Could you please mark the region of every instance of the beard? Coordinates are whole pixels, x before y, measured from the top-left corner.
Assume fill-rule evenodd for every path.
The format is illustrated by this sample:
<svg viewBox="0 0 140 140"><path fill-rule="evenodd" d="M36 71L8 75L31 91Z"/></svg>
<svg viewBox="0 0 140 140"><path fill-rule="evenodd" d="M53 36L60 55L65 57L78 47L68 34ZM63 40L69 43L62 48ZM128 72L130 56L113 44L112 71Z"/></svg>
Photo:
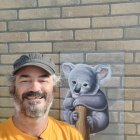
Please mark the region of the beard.
<svg viewBox="0 0 140 140"><path fill-rule="evenodd" d="M32 118L38 118L43 116L44 115L48 115L50 109L53 101L53 94L48 94L44 92L45 93L35 92L25 92L24 94L23 92L21 99L18 94L16 94L14 95L15 105L16 111L20 112L26 116Z"/></svg>

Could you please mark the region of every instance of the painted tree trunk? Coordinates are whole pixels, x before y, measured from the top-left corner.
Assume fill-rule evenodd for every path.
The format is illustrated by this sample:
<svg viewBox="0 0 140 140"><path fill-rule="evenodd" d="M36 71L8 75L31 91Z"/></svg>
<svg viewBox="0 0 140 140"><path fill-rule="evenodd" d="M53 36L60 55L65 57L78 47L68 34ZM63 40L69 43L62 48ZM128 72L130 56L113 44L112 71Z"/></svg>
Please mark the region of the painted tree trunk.
<svg viewBox="0 0 140 140"><path fill-rule="evenodd" d="M89 136L90 132L89 125L87 123L87 118L86 120L88 113L88 109L86 107L82 106L76 106L75 111L78 112L79 116L78 115L79 118L77 122L76 123L76 127L82 135L84 140L89 140Z"/></svg>

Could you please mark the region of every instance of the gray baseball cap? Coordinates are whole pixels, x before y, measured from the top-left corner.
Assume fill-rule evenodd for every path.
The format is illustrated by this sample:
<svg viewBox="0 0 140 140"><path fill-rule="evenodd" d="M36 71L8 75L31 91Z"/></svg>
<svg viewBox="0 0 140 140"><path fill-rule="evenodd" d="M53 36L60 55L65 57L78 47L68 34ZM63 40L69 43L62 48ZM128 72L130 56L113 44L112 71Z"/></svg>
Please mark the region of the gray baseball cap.
<svg viewBox="0 0 140 140"><path fill-rule="evenodd" d="M36 66L41 68L45 70L52 75L53 74L56 72L55 67L55 65L47 55L48 54L33 53L28 53L30 54L23 55L18 59L14 62L13 66L14 70L13 71L13 75L15 75L17 71L24 67L29 66Z"/></svg>

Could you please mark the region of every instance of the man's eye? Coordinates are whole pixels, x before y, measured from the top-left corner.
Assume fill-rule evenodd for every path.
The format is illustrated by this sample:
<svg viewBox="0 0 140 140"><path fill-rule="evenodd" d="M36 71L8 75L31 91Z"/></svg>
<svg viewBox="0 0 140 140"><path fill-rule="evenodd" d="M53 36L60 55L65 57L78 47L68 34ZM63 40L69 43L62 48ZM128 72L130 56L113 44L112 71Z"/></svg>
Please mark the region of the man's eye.
<svg viewBox="0 0 140 140"><path fill-rule="evenodd" d="M43 80L40 80L41 81L38 81L42 83L47 81Z"/></svg>
<svg viewBox="0 0 140 140"><path fill-rule="evenodd" d="M25 80L20 82L23 83L29 82L31 81Z"/></svg>
<svg viewBox="0 0 140 140"><path fill-rule="evenodd" d="M32 81L29 79L20 79L19 82L22 83L27 83L28 81L28 83Z"/></svg>
<svg viewBox="0 0 140 140"><path fill-rule="evenodd" d="M48 82L48 80L44 80L46 79L42 80L39 80L39 82L44 83L44 82Z"/></svg>

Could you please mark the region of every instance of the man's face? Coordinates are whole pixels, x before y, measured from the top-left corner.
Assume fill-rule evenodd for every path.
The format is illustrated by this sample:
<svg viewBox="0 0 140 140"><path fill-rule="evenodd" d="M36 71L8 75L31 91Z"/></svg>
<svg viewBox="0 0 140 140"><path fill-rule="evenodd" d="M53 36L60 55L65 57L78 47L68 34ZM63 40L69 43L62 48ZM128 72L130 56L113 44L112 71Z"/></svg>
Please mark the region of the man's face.
<svg viewBox="0 0 140 140"><path fill-rule="evenodd" d="M44 114L48 114L50 107L52 103L53 97L54 81L52 76L50 75L44 70L38 67L32 66L28 66L24 68L23 68L16 73L15 88L15 103L16 111L25 115L26 116L34 118L40 117L44 115Z"/></svg>

